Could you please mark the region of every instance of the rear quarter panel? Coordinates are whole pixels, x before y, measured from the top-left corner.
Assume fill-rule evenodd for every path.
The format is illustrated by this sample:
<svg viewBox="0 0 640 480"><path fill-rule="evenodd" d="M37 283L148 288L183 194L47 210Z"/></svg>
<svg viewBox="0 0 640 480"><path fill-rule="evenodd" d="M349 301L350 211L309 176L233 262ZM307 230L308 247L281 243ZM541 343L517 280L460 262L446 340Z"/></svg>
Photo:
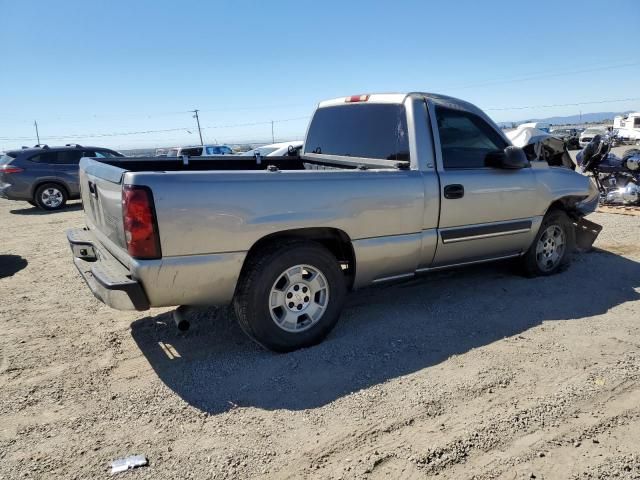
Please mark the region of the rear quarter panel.
<svg viewBox="0 0 640 480"><path fill-rule="evenodd" d="M159 227L163 256L172 256L246 251L263 236L284 230L313 227L329 227L343 230L353 241L367 238L421 233L424 202L424 192L421 174L416 171L376 170L366 171L316 170L312 171L253 172L214 172L126 173L124 183L149 186L153 192Z"/></svg>

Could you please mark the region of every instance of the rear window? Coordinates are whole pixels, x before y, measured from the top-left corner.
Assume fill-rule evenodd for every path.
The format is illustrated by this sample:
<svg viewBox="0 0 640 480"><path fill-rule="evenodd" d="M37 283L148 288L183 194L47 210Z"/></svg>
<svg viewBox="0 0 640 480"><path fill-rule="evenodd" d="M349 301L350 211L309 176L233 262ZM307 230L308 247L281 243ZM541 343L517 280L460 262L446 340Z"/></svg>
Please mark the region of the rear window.
<svg viewBox="0 0 640 480"><path fill-rule="evenodd" d="M8 152L6 153L0 154L0 165L2 164L6 164L8 163L15 158L16 158L17 154L12 152Z"/></svg>
<svg viewBox="0 0 640 480"><path fill-rule="evenodd" d="M228 147L224 146L207 146L206 149L206 155L223 155L232 154L232 150Z"/></svg>
<svg viewBox="0 0 640 480"><path fill-rule="evenodd" d="M316 111L309 128L309 132L305 141L305 153L310 153L392 160L409 160L409 152L405 109L403 105L391 104L354 104L349 105L321 108Z"/></svg>
<svg viewBox="0 0 640 480"><path fill-rule="evenodd" d="M203 148L201 147L194 147L192 148L182 148L180 151L180 155L193 156L201 156L202 154Z"/></svg>

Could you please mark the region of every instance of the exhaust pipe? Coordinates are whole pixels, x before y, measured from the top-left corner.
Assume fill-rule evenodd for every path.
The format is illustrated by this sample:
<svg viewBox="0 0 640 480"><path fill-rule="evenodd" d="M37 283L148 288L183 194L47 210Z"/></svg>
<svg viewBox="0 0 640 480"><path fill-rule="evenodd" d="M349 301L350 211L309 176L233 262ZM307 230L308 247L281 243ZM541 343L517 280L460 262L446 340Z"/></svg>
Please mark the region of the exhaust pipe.
<svg viewBox="0 0 640 480"><path fill-rule="evenodd" d="M182 305L177 308L173 313L173 319L176 326L179 330L184 332L190 329L190 322L186 317L191 309L189 306Z"/></svg>

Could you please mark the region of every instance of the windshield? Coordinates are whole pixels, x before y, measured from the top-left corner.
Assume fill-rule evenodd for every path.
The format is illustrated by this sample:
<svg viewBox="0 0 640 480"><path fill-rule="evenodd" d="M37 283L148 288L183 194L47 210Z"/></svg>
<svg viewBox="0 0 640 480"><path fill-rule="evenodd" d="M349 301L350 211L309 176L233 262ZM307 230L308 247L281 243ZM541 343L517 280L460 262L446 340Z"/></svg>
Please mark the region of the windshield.
<svg viewBox="0 0 640 480"><path fill-rule="evenodd" d="M232 151L229 147L225 146L207 146L206 149L206 155L227 155L233 153Z"/></svg>

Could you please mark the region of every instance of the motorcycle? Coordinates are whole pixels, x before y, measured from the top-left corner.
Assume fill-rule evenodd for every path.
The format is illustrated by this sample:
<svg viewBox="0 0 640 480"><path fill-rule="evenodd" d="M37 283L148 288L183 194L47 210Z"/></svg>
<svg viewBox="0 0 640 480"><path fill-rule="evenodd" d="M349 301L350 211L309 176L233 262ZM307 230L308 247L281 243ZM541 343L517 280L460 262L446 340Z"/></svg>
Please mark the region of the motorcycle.
<svg viewBox="0 0 640 480"><path fill-rule="evenodd" d="M612 153L613 139L596 135L592 140L577 156L577 162L583 172L592 176L599 191L601 204L616 204L640 206L640 149L628 149L621 158Z"/></svg>

